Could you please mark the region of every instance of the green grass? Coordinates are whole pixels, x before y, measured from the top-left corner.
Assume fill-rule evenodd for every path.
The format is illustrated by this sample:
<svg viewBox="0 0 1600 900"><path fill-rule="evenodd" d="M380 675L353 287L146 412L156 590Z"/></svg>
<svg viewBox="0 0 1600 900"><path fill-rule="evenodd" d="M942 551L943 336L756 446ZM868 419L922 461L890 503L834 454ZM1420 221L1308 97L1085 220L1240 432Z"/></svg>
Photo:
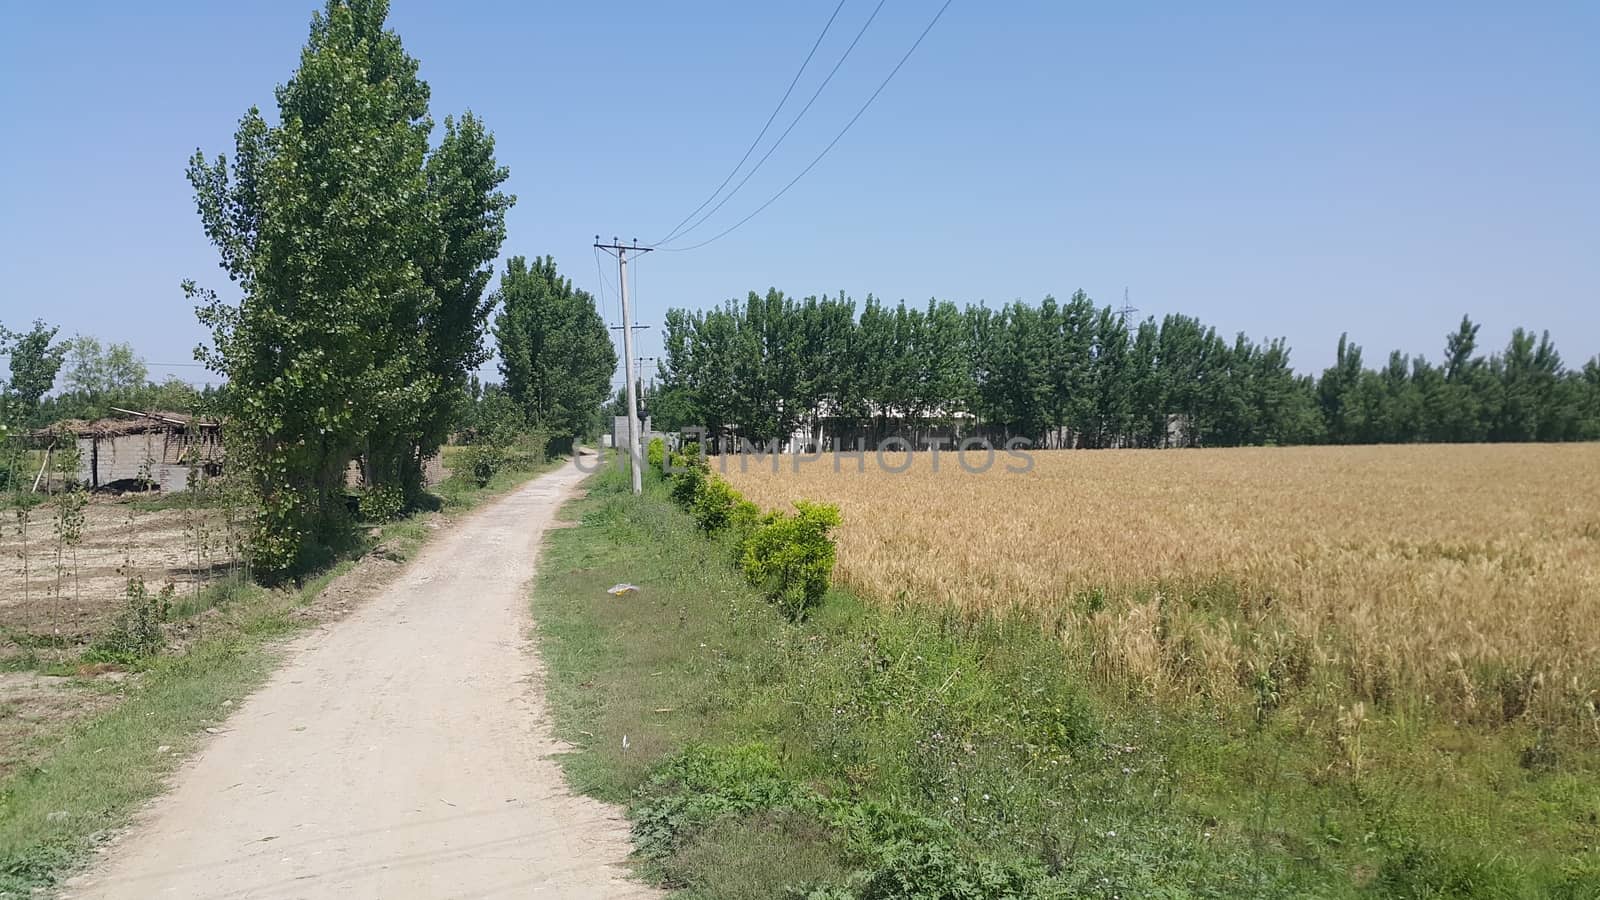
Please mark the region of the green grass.
<svg viewBox="0 0 1600 900"><path fill-rule="evenodd" d="M263 681L277 662L277 641L309 621L294 613L317 597L330 582L355 564L346 558L295 587L270 590L232 578L212 585L197 594L177 598L172 617L185 618L216 609L216 625L208 622L204 636L180 655L165 655L139 662L136 687L84 680L80 689L119 691L126 696L109 711L35 737L38 763L0 780L0 897L26 896L57 883L109 831L127 822L140 803L161 790L167 777L204 736L204 728L221 722L240 700ZM385 524L352 551L357 557L378 549L395 560L409 559L434 531L425 517L417 516ZM486 487L456 484L441 493L440 506L447 511L464 510L523 483L560 461L501 473ZM14 659L11 667L71 675L80 660L64 663L36 653Z"/></svg>
<svg viewBox="0 0 1600 900"><path fill-rule="evenodd" d="M202 729L227 717L226 701L237 701L263 680L275 661L269 642L293 628L289 611L313 597L329 579L322 578L295 592L254 590L226 635L199 642L182 656L158 657L145 668L137 688L110 711L43 739L50 745L40 763L10 776L0 787L0 896L24 896L33 889L50 884L87 851L101 831L124 824L138 804L159 790L164 780L204 733Z"/></svg>
<svg viewBox="0 0 1600 900"><path fill-rule="evenodd" d="M743 583L728 564L728 549L704 538L656 485L638 500L627 495L622 475L610 469L590 480L591 493L566 511L579 524L549 537L534 600L558 733L579 748L562 759L576 788L629 807L645 874L696 898L795 897L1314 897L1483 898L1600 897L1600 777L1592 745L1560 742L1530 756L1540 736L1513 729L1478 731L1371 715L1362 727L1359 770L1349 743L1285 712L1257 721L1197 703L1169 709L1097 688L1085 660L1073 659L1032 620L976 622L914 610L884 611L835 591L806 623L792 624ZM640 594L614 599L604 589L622 580L643 586Z"/></svg>

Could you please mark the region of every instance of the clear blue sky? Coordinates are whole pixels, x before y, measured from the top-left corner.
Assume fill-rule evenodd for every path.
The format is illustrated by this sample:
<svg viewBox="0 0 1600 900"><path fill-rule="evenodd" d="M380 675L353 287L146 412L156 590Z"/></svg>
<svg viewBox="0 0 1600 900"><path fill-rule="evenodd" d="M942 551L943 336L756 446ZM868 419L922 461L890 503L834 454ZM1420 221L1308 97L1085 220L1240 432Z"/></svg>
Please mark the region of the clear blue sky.
<svg viewBox="0 0 1600 900"><path fill-rule="evenodd" d="M699 251L646 257L639 276L640 319L657 324L669 305L704 306L774 284L791 293L1001 302L1085 289L1100 302L1120 303L1124 285L1142 313L1190 312L1225 332L1288 337L1300 370L1325 367L1343 329L1377 362L1393 347L1438 357L1444 334L1465 311L1497 348L1516 324L1552 330L1570 366L1600 351L1600 6L1591 3L1351 4L1316 12L1275 4L1082 4L959 0L850 135L786 197L736 233ZM15 325L39 316L73 331L132 342L150 362L185 362L202 334L177 286L184 276L221 289L226 283L196 218L182 168L192 150L227 151L237 118L252 102L269 109L305 38L313 1L5 3L0 45L0 98L8 125L0 150L0 321ZM763 123L834 2L395 3L390 18L432 86L434 118L470 107L489 122L519 201L510 216L506 254L551 254L582 287L596 288L593 235L656 240L718 183ZM790 178L830 139L932 16L940 0L889 0L874 26L790 140L701 233L741 217ZM849 0L796 97L804 98L870 11L873 0ZM153 374L204 378L203 370L153 368Z"/></svg>

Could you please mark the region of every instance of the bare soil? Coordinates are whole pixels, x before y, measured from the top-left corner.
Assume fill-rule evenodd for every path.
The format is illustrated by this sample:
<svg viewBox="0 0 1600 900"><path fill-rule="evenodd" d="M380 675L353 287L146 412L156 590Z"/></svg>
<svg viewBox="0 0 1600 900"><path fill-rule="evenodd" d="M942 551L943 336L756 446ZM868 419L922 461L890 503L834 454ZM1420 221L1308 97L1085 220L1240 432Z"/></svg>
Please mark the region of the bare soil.
<svg viewBox="0 0 1600 900"><path fill-rule="evenodd" d="M216 508L141 510L127 499L94 497L87 505L80 544L64 549L58 569L53 509L47 504L31 510L26 536L20 533L15 512L7 509L5 522L0 523L0 632L10 636L0 655L11 655L39 642L70 648L85 645L124 607L127 581L132 576L141 576L152 591L172 583L179 597L232 570L225 552L223 513Z"/></svg>

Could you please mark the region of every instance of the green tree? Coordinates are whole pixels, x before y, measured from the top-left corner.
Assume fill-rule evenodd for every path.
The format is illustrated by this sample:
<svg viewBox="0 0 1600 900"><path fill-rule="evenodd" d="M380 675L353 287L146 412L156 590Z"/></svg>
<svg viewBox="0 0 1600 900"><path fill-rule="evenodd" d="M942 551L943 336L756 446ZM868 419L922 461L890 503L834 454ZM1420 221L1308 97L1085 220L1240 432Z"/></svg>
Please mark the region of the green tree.
<svg viewBox="0 0 1600 900"><path fill-rule="evenodd" d="M482 319L474 293L483 287L478 271L498 241L498 215L508 201L493 192L504 175L491 159L492 145L468 116L429 161L428 85L417 77L418 64L386 26L386 0L332 0L315 16L296 72L276 90L278 125L269 125L255 107L246 112L236 132L234 157L209 161L197 151L188 169L203 226L244 297L234 306L189 282L184 285L213 341L197 355L229 379L229 464L247 470L263 508L253 546L257 571L273 577L317 562L348 525L342 494L348 463L359 454L369 454L369 473L380 481L412 482L421 451L438 439L441 399L455 395Z"/></svg>
<svg viewBox="0 0 1600 900"><path fill-rule="evenodd" d="M1445 358L1441 379L1431 384L1433 392L1426 395L1426 429L1432 439L1440 441L1480 441L1486 439L1493 418L1494 394L1486 360L1474 355L1480 327L1464 315L1458 329L1447 336Z"/></svg>
<svg viewBox="0 0 1600 900"><path fill-rule="evenodd" d="M495 319L494 330L506 392L522 406L527 422L561 437L576 437L595 428L609 394L610 380L618 361L609 333L590 293L574 288L570 280L559 275L553 257L536 258L530 265L524 257L511 257L493 299L501 308Z"/></svg>
<svg viewBox="0 0 1600 900"><path fill-rule="evenodd" d="M62 364L65 345L52 343L59 329L37 319L27 332L13 333L0 326L0 347L8 351L10 377L5 385L4 395L7 424L18 428L30 421L39 407L41 400L54 384Z"/></svg>
<svg viewBox="0 0 1600 900"><path fill-rule="evenodd" d="M1318 384L1318 399L1330 441L1337 444L1357 442L1368 425L1368 412L1360 384L1363 373L1361 346L1349 341L1347 334L1341 334L1338 344L1335 365L1325 370Z"/></svg>
<svg viewBox="0 0 1600 900"><path fill-rule="evenodd" d="M63 377L63 389L91 400L118 395L128 395L139 391L147 386L148 371L144 362L128 343L113 343L103 346L99 340L91 336L77 335L65 343L66 356Z"/></svg>
<svg viewBox="0 0 1600 900"><path fill-rule="evenodd" d="M425 394L417 405L396 409L394 417L383 419L369 438L365 455L370 481L399 484L409 499L421 493L424 460L438 451L447 439L458 415L457 401L470 373L489 358L484 339L493 300L484 296L505 234L505 215L515 198L499 191L509 171L496 163L494 138L470 111L459 119L445 118L445 137L425 161L426 213L433 228L419 246L416 258L425 284L432 290L433 300L414 309L401 307L402 314L416 314L422 340L415 362ZM404 330L408 323L400 321L395 328Z"/></svg>
<svg viewBox="0 0 1600 900"><path fill-rule="evenodd" d="M1575 373L1572 378L1573 385L1571 389L1575 396L1574 439L1589 440L1600 439L1600 356L1596 356L1586 363L1581 373Z"/></svg>

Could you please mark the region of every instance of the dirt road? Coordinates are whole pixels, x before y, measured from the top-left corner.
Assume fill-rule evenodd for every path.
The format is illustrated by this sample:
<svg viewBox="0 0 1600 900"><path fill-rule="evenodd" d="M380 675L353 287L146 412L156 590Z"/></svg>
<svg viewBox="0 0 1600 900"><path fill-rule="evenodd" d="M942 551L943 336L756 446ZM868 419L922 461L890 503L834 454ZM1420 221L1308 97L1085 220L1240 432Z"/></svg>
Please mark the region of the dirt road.
<svg viewBox="0 0 1600 900"><path fill-rule="evenodd" d="M629 851L627 827L613 808L570 794L549 754L555 747L545 720L537 663L528 644L527 586L542 534L582 474L570 463L469 517L429 545L386 590L349 617L295 643L285 664L254 694L105 859L67 889L69 898L334 898L649 897L655 894L627 880L619 866Z"/></svg>

